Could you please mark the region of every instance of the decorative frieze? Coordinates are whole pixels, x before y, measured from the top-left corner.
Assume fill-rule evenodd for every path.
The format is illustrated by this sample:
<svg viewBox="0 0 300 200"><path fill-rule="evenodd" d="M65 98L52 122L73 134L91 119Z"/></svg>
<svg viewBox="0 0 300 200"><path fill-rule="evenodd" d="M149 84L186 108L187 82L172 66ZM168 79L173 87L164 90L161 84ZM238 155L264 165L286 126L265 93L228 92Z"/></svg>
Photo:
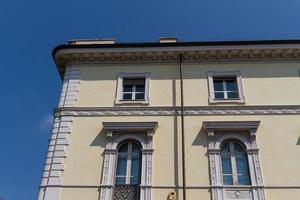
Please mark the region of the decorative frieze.
<svg viewBox="0 0 300 200"><path fill-rule="evenodd" d="M130 63L163 62L178 62L180 52L182 55L183 62L215 62L238 61L252 61L289 60L300 60L300 48L296 45L285 46L259 45L254 45L252 46L234 46L236 47L230 46L225 47L220 46L210 47L206 46L182 47L165 47L131 48L121 49L111 48L100 49L102 48L90 48L82 49L79 51L75 49L63 49L56 52L55 57L55 61L61 73L63 74L65 66L71 63Z"/></svg>
<svg viewBox="0 0 300 200"><path fill-rule="evenodd" d="M63 108L59 108L55 110L55 116L154 116L158 115L163 116L181 115L180 107L79 107L76 108L72 107L67 108L65 107ZM184 111L185 115L191 116L204 115L283 115L291 115L300 114L300 105L290 106L285 106L280 105L276 106L216 106L205 106L185 107Z"/></svg>

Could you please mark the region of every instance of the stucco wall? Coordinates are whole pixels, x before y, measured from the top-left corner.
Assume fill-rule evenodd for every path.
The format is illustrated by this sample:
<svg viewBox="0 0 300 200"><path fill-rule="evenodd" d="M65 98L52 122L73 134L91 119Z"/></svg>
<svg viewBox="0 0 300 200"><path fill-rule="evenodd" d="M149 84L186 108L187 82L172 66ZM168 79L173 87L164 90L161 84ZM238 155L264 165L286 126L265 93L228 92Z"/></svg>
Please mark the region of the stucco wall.
<svg viewBox="0 0 300 200"><path fill-rule="evenodd" d="M184 98L186 106L205 106L209 105L208 100L208 86L206 73L209 71L240 71L242 75L243 90L246 100L245 105L297 105L300 101L300 93L298 92L300 85L298 71L300 68L300 64L296 63L277 63L245 63L207 64L184 64L183 68L184 86ZM171 106L180 104L179 66L177 64L117 65L90 65L86 64L81 66L81 82L79 95L79 99L74 106L91 107L101 107L114 106L117 86L117 72L135 73L142 72L151 72L150 89L150 102L149 106Z"/></svg>
<svg viewBox="0 0 300 200"><path fill-rule="evenodd" d="M186 164L187 186L197 188L188 189L187 194L190 199L209 199L209 195L208 188L202 187L209 187L209 179L207 149L207 137L205 132L201 131L202 121L211 121L226 120L230 121L241 120L260 120L261 122L257 132L257 139L264 183L265 187L275 187L272 189L266 189L266 195L267 199L278 200L292 196L297 199L300 198L300 189L281 189L276 187L289 187L300 186L300 173L298 173L300 166L300 161L295 157L300 154L299 133L300 127L298 115L278 115L274 116L264 115L259 116L220 116L188 116L185 118L186 156ZM102 122L135 121L158 121L158 128L154 135L153 180L152 186L157 187L166 187L153 189L153 199L166 199L169 192L175 190L175 185L182 185L181 176L181 137L180 118L177 119L171 116L158 116L146 117L142 118L138 117L75 117L72 128L72 133L70 136L70 144L67 150L68 156L65 161L65 170L63 174L63 185L98 186L101 179L103 159L102 154L105 143L105 139L103 131ZM97 189L87 187L88 188L70 188L62 190L63 199L72 199L75 194L79 193L75 199L86 199L85 197L91 197L89 199L97 199L99 194Z"/></svg>
<svg viewBox="0 0 300 200"><path fill-rule="evenodd" d="M182 189L177 186L182 186L181 135L181 117L170 116L75 116L71 126L71 133L68 137L69 144L66 150L67 156L64 160L64 170L62 174L62 183L65 187L61 191L60 195L63 200L99 199L99 186L101 181L103 166L103 156L106 140L101 122L125 122L158 121L158 127L153 138L154 154L153 152L152 200L166 199L170 191L177 191L180 200ZM207 153L207 134L201 129L203 121L247 121L251 120L262 121L257 131L257 139L260 160L265 189L266 198L274 200L291 199L300 199L300 160L296 159L300 153L300 119L299 115L277 115L217 115L185 116L186 162L186 174L187 196L189 200L198 199L210 199L209 185L210 187L209 167ZM80 85L74 107L85 107L156 106L180 106L180 93L179 68L178 64L148 64L126 65L91 65L85 64L80 67ZM185 106L216 106L208 104L208 87L206 72L211 71L240 71L242 75L243 90L245 95L246 101L244 105L299 105L300 99L300 79L297 71L300 67L299 63L272 63L260 62L262 63L188 64L183 64L184 88L184 96ZM151 72L150 89L150 105L114 105L117 86L117 74L120 72L134 73L141 72ZM220 104L234 106L237 104Z"/></svg>

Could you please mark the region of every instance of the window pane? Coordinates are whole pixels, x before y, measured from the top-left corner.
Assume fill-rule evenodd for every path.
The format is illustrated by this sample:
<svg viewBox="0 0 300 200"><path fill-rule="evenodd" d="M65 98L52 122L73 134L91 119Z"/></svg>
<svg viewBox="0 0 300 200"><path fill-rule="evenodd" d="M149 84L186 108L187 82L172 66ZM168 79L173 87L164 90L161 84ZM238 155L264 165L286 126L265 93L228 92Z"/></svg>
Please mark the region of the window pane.
<svg viewBox="0 0 300 200"><path fill-rule="evenodd" d="M226 185L233 185L233 179L231 175L223 175L223 184Z"/></svg>
<svg viewBox="0 0 300 200"><path fill-rule="evenodd" d="M123 100L132 100L132 93L123 93Z"/></svg>
<svg viewBox="0 0 300 200"><path fill-rule="evenodd" d="M131 177L130 185L131 184L138 184L138 180L140 172L139 173L140 163L140 156L138 154L132 157L132 159Z"/></svg>
<svg viewBox="0 0 300 200"><path fill-rule="evenodd" d="M232 174L231 161L230 156L226 156L226 157L223 155L221 155L222 159L221 157L222 163L222 173L225 174Z"/></svg>
<svg viewBox="0 0 300 200"><path fill-rule="evenodd" d="M250 183L250 181L248 173L248 165L247 160L245 156L241 157L236 157L237 168L238 180L239 184L242 185L249 185Z"/></svg>
<svg viewBox="0 0 300 200"><path fill-rule="evenodd" d="M128 144L124 144L119 148L119 152L126 152L127 154L128 150Z"/></svg>
<svg viewBox="0 0 300 200"><path fill-rule="evenodd" d="M224 91L223 85L223 81L221 80L215 80L213 81L214 83L214 91Z"/></svg>
<svg viewBox="0 0 300 200"><path fill-rule="evenodd" d="M126 183L126 178L124 177L117 177L116 180L116 185L125 185Z"/></svg>
<svg viewBox="0 0 300 200"><path fill-rule="evenodd" d="M146 99L144 97L144 93L136 93L135 95L135 99L140 100Z"/></svg>
<svg viewBox="0 0 300 200"><path fill-rule="evenodd" d="M117 174L116 173L117 178L119 176L124 177L126 176L127 160L127 155L123 156L120 156L120 154L118 159ZM122 181L122 178L119 177L119 181L123 182ZM116 181L118 181L118 178L117 179Z"/></svg>
<svg viewBox="0 0 300 200"><path fill-rule="evenodd" d="M224 99L224 93L223 92L219 93L216 93L215 91L215 99Z"/></svg>
<svg viewBox="0 0 300 200"><path fill-rule="evenodd" d="M124 85L123 88L123 92L132 92L133 90L133 86L131 85Z"/></svg>
<svg viewBox="0 0 300 200"><path fill-rule="evenodd" d="M139 153L140 152L140 148L137 144L133 143L132 144L132 152L135 153Z"/></svg>
<svg viewBox="0 0 300 200"><path fill-rule="evenodd" d="M233 80L226 80L226 87L227 91L237 91L237 86L236 79L231 79Z"/></svg>
<svg viewBox="0 0 300 200"><path fill-rule="evenodd" d="M230 152L230 150L229 143L226 143L222 145L221 151L222 153L225 152Z"/></svg>
<svg viewBox="0 0 300 200"><path fill-rule="evenodd" d="M239 98L238 95L238 93L236 92L227 92L228 99L229 98Z"/></svg>
<svg viewBox="0 0 300 200"><path fill-rule="evenodd" d="M249 175L247 174L243 174L245 175L238 175L238 179L239 185L250 185Z"/></svg>
<svg viewBox="0 0 300 200"><path fill-rule="evenodd" d="M136 88L136 92L145 92L145 86L143 85L137 85Z"/></svg>
<svg viewBox="0 0 300 200"><path fill-rule="evenodd" d="M234 143L234 149L236 152L240 152L245 153L244 149L240 144Z"/></svg>
<svg viewBox="0 0 300 200"><path fill-rule="evenodd" d="M123 85L145 85L145 78L124 78L123 81Z"/></svg>

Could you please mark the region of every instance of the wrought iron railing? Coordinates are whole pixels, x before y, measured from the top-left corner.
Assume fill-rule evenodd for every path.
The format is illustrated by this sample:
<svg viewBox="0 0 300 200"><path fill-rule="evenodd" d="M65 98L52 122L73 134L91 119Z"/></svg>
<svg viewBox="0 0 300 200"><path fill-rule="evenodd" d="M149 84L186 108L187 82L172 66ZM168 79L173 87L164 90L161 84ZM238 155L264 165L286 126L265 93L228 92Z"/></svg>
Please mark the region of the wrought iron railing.
<svg viewBox="0 0 300 200"><path fill-rule="evenodd" d="M114 187L113 200L138 200L139 188L139 186L137 185L115 185Z"/></svg>

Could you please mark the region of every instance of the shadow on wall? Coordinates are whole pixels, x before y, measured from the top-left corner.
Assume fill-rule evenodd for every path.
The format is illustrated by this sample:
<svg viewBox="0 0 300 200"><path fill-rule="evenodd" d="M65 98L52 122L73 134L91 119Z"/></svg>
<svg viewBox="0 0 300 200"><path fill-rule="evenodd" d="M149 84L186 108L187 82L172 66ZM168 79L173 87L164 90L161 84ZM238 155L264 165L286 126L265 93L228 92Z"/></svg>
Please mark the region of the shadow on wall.
<svg viewBox="0 0 300 200"><path fill-rule="evenodd" d="M197 135L192 144L194 146L201 146L206 147L208 146L207 133L203 128L201 128Z"/></svg>
<svg viewBox="0 0 300 200"><path fill-rule="evenodd" d="M296 144L296 145L300 145L300 135L298 139L298 140Z"/></svg>
<svg viewBox="0 0 300 200"><path fill-rule="evenodd" d="M106 139L106 133L104 129L102 129L96 137L91 143L90 146L99 146L103 148L105 148L107 142Z"/></svg>
<svg viewBox="0 0 300 200"><path fill-rule="evenodd" d="M105 149L106 144L107 142L106 137L106 133L104 129L103 128L90 144L90 146L95 147L102 147L100 148ZM99 172L101 173L100 176L99 185L101 184L102 176L103 176L103 172L104 162L103 163L102 161L102 166L99 166ZM98 199L100 200L101 188L100 186L98 189L99 194L98 195ZM102 159L104 161L104 152L101 153Z"/></svg>

